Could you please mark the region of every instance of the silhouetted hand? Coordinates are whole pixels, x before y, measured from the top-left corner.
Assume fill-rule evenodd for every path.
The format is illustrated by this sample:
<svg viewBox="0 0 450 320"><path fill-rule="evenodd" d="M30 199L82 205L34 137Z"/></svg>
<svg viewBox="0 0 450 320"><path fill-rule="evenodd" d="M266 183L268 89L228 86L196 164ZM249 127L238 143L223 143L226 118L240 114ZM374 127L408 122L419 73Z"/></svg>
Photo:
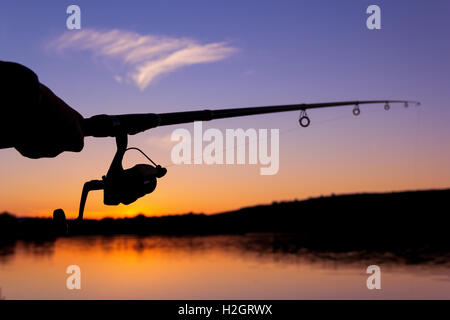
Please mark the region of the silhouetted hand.
<svg viewBox="0 0 450 320"><path fill-rule="evenodd" d="M1 61L0 63L0 148L15 148L24 156L31 158L54 157L65 151L81 151L83 147L83 117L58 97L48 88L40 82L38 77L32 70L18 63Z"/></svg>
<svg viewBox="0 0 450 320"><path fill-rule="evenodd" d="M84 145L84 137L82 127L83 117L58 97L48 88L44 84L39 85L40 96L37 106L27 115L23 115L28 118L22 136L14 147L24 156L35 159L45 157L54 157L65 151L72 151L77 152L81 151Z"/></svg>

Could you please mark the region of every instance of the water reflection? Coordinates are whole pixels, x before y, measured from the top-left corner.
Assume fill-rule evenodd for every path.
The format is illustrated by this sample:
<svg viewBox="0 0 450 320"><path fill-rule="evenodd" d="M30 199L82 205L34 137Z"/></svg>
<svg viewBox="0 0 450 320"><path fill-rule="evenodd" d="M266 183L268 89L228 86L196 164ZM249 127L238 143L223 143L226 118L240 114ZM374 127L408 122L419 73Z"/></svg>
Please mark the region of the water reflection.
<svg viewBox="0 0 450 320"><path fill-rule="evenodd" d="M200 252L220 249L222 251L235 251L243 255L249 255L253 258L263 259L268 258L275 261L295 263L298 258L306 259L312 262L321 261L334 261L344 264L350 264L355 262L368 261L382 263L416 265L450 265L450 251L434 250L428 247L422 248L408 248L400 250L328 250L305 247L298 235L293 234L255 233L243 235L188 236L84 236L36 241L11 241L0 243L0 263L8 263L19 247L24 253L37 257L50 257L54 254L57 243L60 250L75 248L81 251L96 251L101 250L107 253L117 251L133 251L142 254L149 250L162 249L169 251Z"/></svg>
<svg viewBox="0 0 450 320"><path fill-rule="evenodd" d="M377 250L366 251L326 250L306 248L299 235L259 233L242 235L189 236L83 236L36 242L22 241L3 243L0 247L0 284L7 298L71 298L166 299L233 298L237 299L282 298L291 299L314 298L450 298L450 253L429 248L411 248L399 251ZM71 264L78 264L83 271L85 287L79 292L72 292L65 289L65 268ZM383 290L373 293L365 287L365 269L372 264L381 265L383 272Z"/></svg>

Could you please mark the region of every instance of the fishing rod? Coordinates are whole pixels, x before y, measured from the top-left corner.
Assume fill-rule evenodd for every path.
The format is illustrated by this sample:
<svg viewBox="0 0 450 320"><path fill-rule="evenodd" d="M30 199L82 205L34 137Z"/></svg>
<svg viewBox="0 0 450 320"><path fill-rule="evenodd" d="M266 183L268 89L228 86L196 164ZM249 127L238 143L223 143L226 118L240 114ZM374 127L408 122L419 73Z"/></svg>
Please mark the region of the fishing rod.
<svg viewBox="0 0 450 320"><path fill-rule="evenodd" d="M420 102L403 100L367 100L365 101L353 101L333 102L306 104L298 104L266 106L225 109L189 111L165 113L158 114L154 113L111 115L97 115L84 119L83 128L85 136L102 137L114 137L120 134L126 134L133 135L156 127L194 122L195 121L208 121L218 119L282 112L293 111L301 111L299 119L299 124L303 127L308 127L310 123L310 119L307 115L306 111L310 109L324 108L354 105L353 114L356 116L360 114L360 105L371 104L384 104L384 109L388 112L391 103L402 103L406 108L411 104L420 105Z"/></svg>
<svg viewBox="0 0 450 320"><path fill-rule="evenodd" d="M115 137L117 150L107 174L100 180L87 181L83 186L79 209L78 221L82 221L86 201L89 192L95 190L104 190L104 205L129 204L144 196L153 192L157 184L157 179L161 178L167 173L167 169L153 162L144 152L137 148L127 148L128 135L133 135L156 127L188 123L196 121L208 121L219 119L293 111L301 111L298 121L300 126L305 128L309 126L311 122L306 110L354 105L352 112L356 117L361 113L360 105L372 104L383 104L386 111L390 110L390 104L400 103L407 107L411 104L420 105L420 102L404 100L368 100L364 101L349 101L306 104L296 104L225 109L188 111L165 113L154 113L111 115L96 115L83 120L83 130L85 136L102 137ZM135 149L143 153L152 164L138 164L128 169L123 169L122 162L125 152L131 149Z"/></svg>

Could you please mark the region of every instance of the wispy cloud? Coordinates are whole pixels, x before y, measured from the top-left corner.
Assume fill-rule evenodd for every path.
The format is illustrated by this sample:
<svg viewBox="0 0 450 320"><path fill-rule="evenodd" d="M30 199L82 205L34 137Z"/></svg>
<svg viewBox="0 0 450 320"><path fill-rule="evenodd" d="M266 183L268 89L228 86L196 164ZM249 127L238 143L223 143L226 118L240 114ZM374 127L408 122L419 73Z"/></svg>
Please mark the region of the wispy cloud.
<svg viewBox="0 0 450 320"><path fill-rule="evenodd" d="M186 66L223 60L238 50L224 42L218 42L202 44L192 38L184 38L164 37L152 35L143 35L138 33L120 30L113 30L104 32L90 29L84 29L74 32L66 32L49 45L53 48L61 51L70 50L87 50L97 55L119 60L130 68L125 76L130 79L143 91L156 77L169 73ZM122 81L123 77L115 76L116 81Z"/></svg>

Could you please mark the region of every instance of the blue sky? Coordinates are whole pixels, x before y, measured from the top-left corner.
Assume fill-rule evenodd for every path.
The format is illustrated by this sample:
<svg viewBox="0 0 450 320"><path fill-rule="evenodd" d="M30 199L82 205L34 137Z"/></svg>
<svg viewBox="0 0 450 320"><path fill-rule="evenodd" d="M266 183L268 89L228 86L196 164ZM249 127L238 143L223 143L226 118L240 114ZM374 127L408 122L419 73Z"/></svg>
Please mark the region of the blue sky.
<svg viewBox="0 0 450 320"><path fill-rule="evenodd" d="M382 31L368 31L365 26L365 9L371 1L135 1L131 2L77 1L82 11L82 25L84 29L104 30L119 29L138 33L179 38L188 37L204 43L225 41L240 51L224 61L184 68L155 82L142 93L136 93L134 87L116 86L114 90L121 99L99 100L113 86L114 62L92 58L91 52L68 52L62 57L46 48L46 44L65 32L65 9L72 2L58 1L15 1L8 4L2 3L0 15L1 21L2 59L19 61L33 68L44 82L69 99L79 103L79 110L85 114L114 111L119 113L125 107L114 104L140 94L142 102L126 107L129 111L159 108L180 109L200 104L233 106L349 98L362 98L382 95L387 98L409 95L419 89L430 91L429 82L433 82L433 91L445 90L449 64L447 60L450 45L447 40L449 25L448 20L449 4L445 1L434 1L431 5L424 1L379 1L382 11ZM96 91L89 94L89 102L84 99L86 87ZM419 98L432 98L430 94L423 92ZM94 101L105 106L89 107Z"/></svg>
<svg viewBox="0 0 450 320"><path fill-rule="evenodd" d="M450 175L450 171L445 164L450 158L447 146L450 138L448 102L450 98L450 43L448 39L450 28L450 1L323 1L13 1L0 3L0 59L20 62L33 69L44 83L85 116L103 113L115 114L137 112L167 112L172 111L355 99L406 99L422 101L423 107L406 110L397 107L388 115L381 108L363 108L360 122L355 122L349 110L324 110L311 112L312 124L308 131L300 131L283 135L282 150L286 163L301 152L313 155L315 162L341 154L343 162L350 153L356 159L366 159L364 145L379 146L379 153L388 150L399 152L397 167L406 159L416 158L416 170L435 178L428 181L397 183L385 189L444 186ZM66 9L71 3L81 6L82 30L105 33L112 30L172 39L189 39L199 44L222 43L236 51L217 61L183 67L158 77L141 90L130 81L116 82L115 75L125 77L132 69L118 58L101 55L92 50L82 50L72 47L59 52L49 45L65 34L73 35L80 31L66 31ZM296 126L297 114L288 113L275 115L219 121L207 125L220 128L245 127L292 129ZM150 135L164 137L175 128L161 128L132 138L132 143L152 149L160 159L169 160L168 152L149 145ZM381 7L382 29L373 31L366 29L366 7L374 3ZM4 164L15 160L19 167L27 165L13 153L6 151L0 161ZM110 152L111 142L98 142L98 149ZM94 156L94 151L86 147L86 159ZM366 191L373 187L362 184L359 188ZM108 154L97 163L108 163Z"/></svg>

